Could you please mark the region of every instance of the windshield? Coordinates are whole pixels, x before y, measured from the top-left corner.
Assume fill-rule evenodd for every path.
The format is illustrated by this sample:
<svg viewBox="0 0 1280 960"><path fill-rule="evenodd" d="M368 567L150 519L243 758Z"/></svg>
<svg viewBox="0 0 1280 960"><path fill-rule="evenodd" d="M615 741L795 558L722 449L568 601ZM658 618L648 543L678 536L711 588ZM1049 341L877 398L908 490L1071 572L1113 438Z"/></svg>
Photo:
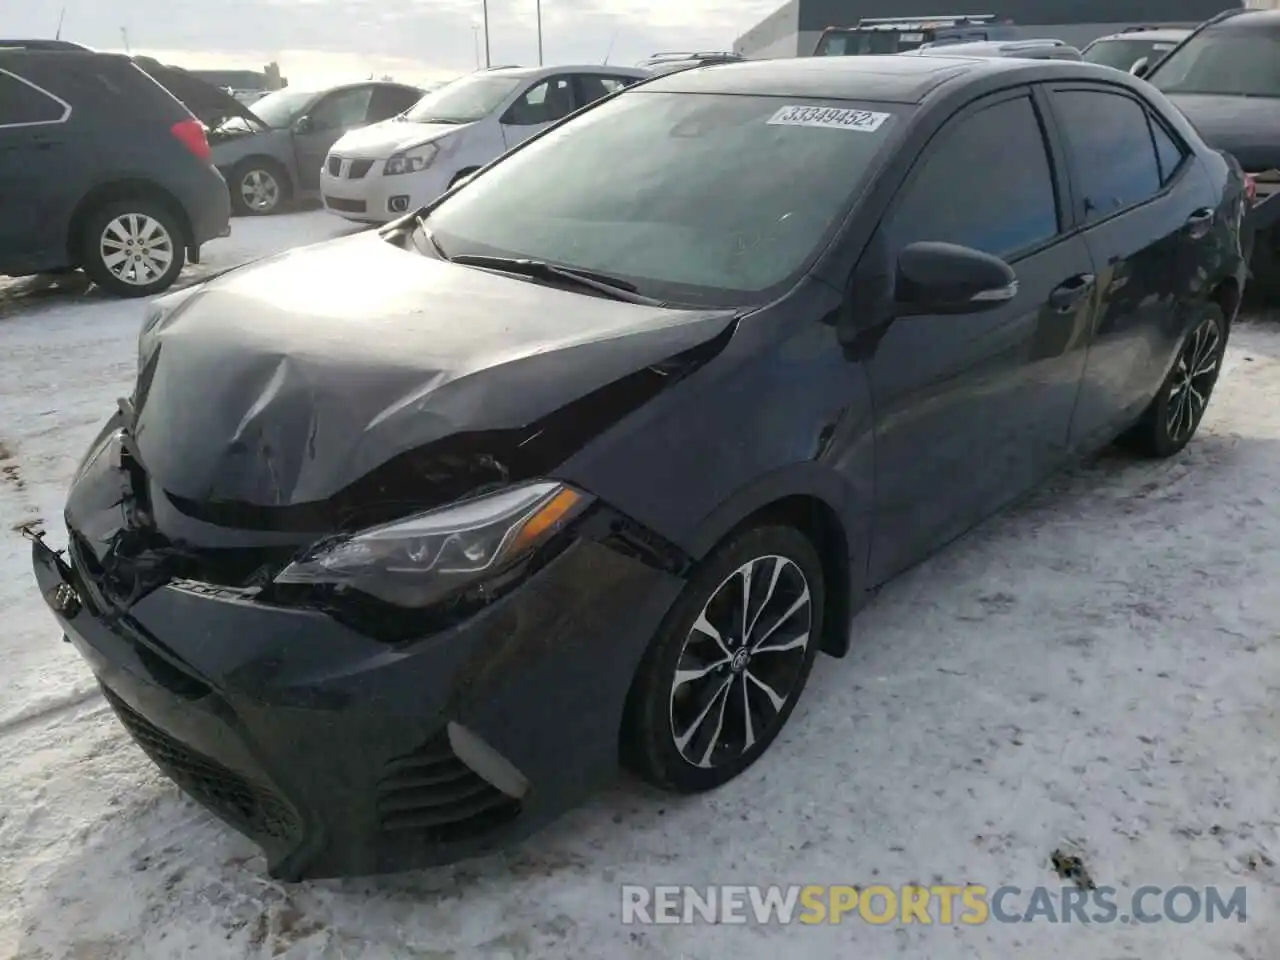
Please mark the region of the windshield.
<svg viewBox="0 0 1280 960"><path fill-rule="evenodd" d="M1193 37L1168 57L1146 78L1165 94L1213 94L1266 97L1280 97L1280 36L1255 33L1209 31Z"/></svg>
<svg viewBox="0 0 1280 960"><path fill-rule="evenodd" d="M282 128L290 126L314 99L314 92L292 89L283 89L271 93L255 101L252 106L252 112L271 128Z"/></svg>
<svg viewBox="0 0 1280 960"><path fill-rule="evenodd" d="M624 278L644 296L679 304L741 306L765 301L784 292L818 255L900 122L887 107L834 101L800 103L773 97L652 92L640 88L603 104L510 155L432 211L425 224L447 255L476 254L535 259Z"/></svg>
<svg viewBox="0 0 1280 960"><path fill-rule="evenodd" d="M524 77L499 76L488 74L472 74L456 80L426 95L403 115L406 120L424 123L438 122L459 124L475 122L489 115L524 81Z"/></svg>
<svg viewBox="0 0 1280 960"><path fill-rule="evenodd" d="M1173 42L1158 43L1151 40L1125 40L1100 41L1093 44L1082 54L1085 61L1127 71L1139 60L1147 56L1152 63L1176 46Z"/></svg>
<svg viewBox="0 0 1280 960"><path fill-rule="evenodd" d="M893 30L851 30L831 33L824 35L815 56L836 56L894 54L918 48L931 37L924 31L904 32Z"/></svg>

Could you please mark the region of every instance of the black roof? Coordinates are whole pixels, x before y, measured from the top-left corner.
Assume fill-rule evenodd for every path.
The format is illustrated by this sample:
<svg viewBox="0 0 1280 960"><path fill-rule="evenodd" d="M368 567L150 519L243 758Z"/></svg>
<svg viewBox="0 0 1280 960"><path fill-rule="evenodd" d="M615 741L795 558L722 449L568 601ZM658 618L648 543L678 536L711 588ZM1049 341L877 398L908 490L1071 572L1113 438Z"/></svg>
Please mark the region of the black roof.
<svg viewBox="0 0 1280 960"><path fill-rule="evenodd" d="M908 104L920 103L937 88L981 75L1033 71L1040 75L1049 69L1068 77L1113 79L1114 69L1073 61L1026 60L1007 58L969 58L943 55L940 50L937 56L921 57L895 56L822 57L764 60L709 66L658 77L643 84L640 89L654 91L722 93L860 100Z"/></svg>

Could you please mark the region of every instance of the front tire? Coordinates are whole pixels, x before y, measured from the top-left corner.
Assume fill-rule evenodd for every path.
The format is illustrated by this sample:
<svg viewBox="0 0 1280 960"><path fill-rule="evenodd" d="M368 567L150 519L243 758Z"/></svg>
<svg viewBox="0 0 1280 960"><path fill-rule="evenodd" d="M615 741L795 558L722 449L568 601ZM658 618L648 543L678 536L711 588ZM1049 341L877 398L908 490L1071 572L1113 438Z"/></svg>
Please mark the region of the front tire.
<svg viewBox="0 0 1280 960"><path fill-rule="evenodd" d="M265 159L250 159L241 163L234 168L228 182L234 212L242 216L268 216L279 212L288 201L290 190L288 178L281 166Z"/></svg>
<svg viewBox="0 0 1280 960"><path fill-rule="evenodd" d="M1226 315L1216 303L1206 303L1200 317L1180 348L1177 361L1142 418L1122 439L1123 444L1139 455L1154 458L1170 457L1182 450L1196 433L1206 410L1221 369L1228 333Z"/></svg>
<svg viewBox="0 0 1280 960"><path fill-rule="evenodd" d="M624 761L637 775L658 787L682 794L712 790L743 772L765 752L785 724L802 693L820 645L825 594L824 572L818 553L808 538L793 528L773 525L749 528L721 546L697 568L644 655L628 698L622 749Z"/></svg>
<svg viewBox="0 0 1280 960"><path fill-rule="evenodd" d="M130 298L156 295L166 290L174 283L185 264L185 239L177 218L161 203L143 198L111 201L88 215L80 240L83 270L95 284L115 295Z"/></svg>

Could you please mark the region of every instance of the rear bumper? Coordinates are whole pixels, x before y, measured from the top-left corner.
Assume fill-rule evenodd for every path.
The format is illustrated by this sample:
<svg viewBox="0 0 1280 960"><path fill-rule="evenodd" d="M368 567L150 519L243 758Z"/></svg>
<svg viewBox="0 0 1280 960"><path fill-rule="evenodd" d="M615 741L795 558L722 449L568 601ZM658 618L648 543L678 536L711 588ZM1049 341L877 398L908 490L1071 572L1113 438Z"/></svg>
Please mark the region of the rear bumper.
<svg viewBox="0 0 1280 960"><path fill-rule="evenodd" d="M185 205L192 232L188 245L197 247L211 240L230 235L231 204L227 183L219 171L210 166L202 168L201 175L194 179L186 192Z"/></svg>
<svg viewBox="0 0 1280 960"><path fill-rule="evenodd" d="M641 654L683 582L593 541L579 540L522 586L460 626L404 646L379 644L315 611L271 607L218 589L189 584L161 587L114 620L99 615L82 574L39 541L32 546L36 579L66 637L87 660L128 732L182 789L263 848L271 875L286 879L372 874L452 862L514 842L574 805L614 774L623 704Z"/></svg>

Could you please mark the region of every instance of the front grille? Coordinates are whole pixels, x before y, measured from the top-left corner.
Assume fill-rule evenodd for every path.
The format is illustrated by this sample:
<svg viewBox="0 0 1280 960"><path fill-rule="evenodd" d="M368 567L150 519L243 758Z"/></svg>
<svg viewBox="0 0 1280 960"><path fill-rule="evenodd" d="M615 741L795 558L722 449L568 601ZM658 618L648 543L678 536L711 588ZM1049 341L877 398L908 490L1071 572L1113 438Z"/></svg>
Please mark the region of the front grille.
<svg viewBox="0 0 1280 960"><path fill-rule="evenodd" d="M353 200L331 197L327 195L324 198L325 203L329 208L345 212L358 213L362 213L366 211L366 202L362 200Z"/></svg>
<svg viewBox="0 0 1280 960"><path fill-rule="evenodd" d="M475 837L513 819L519 812L521 803L500 791L473 771L453 752L446 733L442 732L417 749L388 763L378 784L377 811L379 828L393 840L444 843Z"/></svg>
<svg viewBox="0 0 1280 960"><path fill-rule="evenodd" d="M342 162L341 158L334 156L330 156L327 160L327 167L329 174L335 177L340 176Z"/></svg>
<svg viewBox="0 0 1280 960"><path fill-rule="evenodd" d="M366 176L373 164L373 160L362 159L360 160L352 160L348 175L350 179L360 179Z"/></svg>
<svg viewBox="0 0 1280 960"><path fill-rule="evenodd" d="M104 695L130 735L165 774L181 788L213 812L252 837L265 837L277 840L286 840L298 835L298 820L287 804L270 789L254 783L215 761L196 752L160 729L134 710L108 689L103 687Z"/></svg>

